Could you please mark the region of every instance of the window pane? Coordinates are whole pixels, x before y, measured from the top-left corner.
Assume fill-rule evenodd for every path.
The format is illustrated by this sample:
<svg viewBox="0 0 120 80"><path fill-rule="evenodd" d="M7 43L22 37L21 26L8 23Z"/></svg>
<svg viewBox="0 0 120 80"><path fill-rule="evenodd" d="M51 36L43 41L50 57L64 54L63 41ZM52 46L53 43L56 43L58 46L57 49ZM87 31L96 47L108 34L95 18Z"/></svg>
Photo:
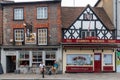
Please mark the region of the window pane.
<svg viewBox="0 0 120 80"><path fill-rule="evenodd" d="M23 8L16 8L18 9L14 9L14 20L23 20Z"/></svg>
<svg viewBox="0 0 120 80"><path fill-rule="evenodd" d="M47 7L38 7L37 10L37 19L47 19L47 13L48 15Z"/></svg>
<svg viewBox="0 0 120 80"><path fill-rule="evenodd" d="M90 54L68 54L66 60L67 58L66 62L67 60L67 65L92 65L93 63L93 56Z"/></svg>
<svg viewBox="0 0 120 80"><path fill-rule="evenodd" d="M15 34L14 32L15 37L15 41L23 41L24 39L24 30L22 29L16 29L14 30Z"/></svg>
<svg viewBox="0 0 120 80"><path fill-rule="evenodd" d="M47 29L38 29L38 45L47 45Z"/></svg>
<svg viewBox="0 0 120 80"><path fill-rule="evenodd" d="M104 64L107 65L112 65L113 64L112 59L112 54L104 54Z"/></svg>

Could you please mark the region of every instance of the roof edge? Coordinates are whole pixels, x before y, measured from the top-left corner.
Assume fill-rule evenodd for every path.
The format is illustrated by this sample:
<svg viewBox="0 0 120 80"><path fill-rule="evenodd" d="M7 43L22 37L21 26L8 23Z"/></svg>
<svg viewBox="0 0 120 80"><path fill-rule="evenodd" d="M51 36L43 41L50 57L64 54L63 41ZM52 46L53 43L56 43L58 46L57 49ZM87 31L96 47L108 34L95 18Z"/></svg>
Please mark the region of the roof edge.
<svg viewBox="0 0 120 80"><path fill-rule="evenodd" d="M4 5L8 5L21 4L29 4L40 3L44 3L57 2L61 2L63 0L47 0L43 1L36 1L24 2L3 2L0 4Z"/></svg>

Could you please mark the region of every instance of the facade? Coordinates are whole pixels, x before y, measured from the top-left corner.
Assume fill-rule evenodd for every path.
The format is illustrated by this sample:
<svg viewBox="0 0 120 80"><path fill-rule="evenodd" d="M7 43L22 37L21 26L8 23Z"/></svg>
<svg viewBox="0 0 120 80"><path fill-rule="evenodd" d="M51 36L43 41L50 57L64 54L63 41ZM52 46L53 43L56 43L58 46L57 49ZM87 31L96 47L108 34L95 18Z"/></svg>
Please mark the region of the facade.
<svg viewBox="0 0 120 80"><path fill-rule="evenodd" d="M31 2L5 3L1 3L2 7L3 31L3 39L1 49L1 65L2 63L4 73L8 73L13 72L16 70L20 70L21 73L26 73L29 71L28 70L34 73L39 73L39 64L42 62L44 62L46 66L49 66L54 64L52 63L56 60L59 64L59 71L62 71L62 55L60 43L61 41L61 9L61 1L59 0L55 0L57 1L47 1Z"/></svg>
<svg viewBox="0 0 120 80"><path fill-rule="evenodd" d="M116 28L112 22L113 18L112 14L107 14L111 12L112 12L108 7L111 2L103 6L103 2L106 3L107 0L98 0L101 2L95 6L101 6L101 5L104 7L92 7L88 5L89 6L83 7L61 7L61 0L52 0L54 1L50 1L28 2L17 2L19 3L11 2L2 2L0 8L0 29L1 35L0 33L1 49L1 65L2 63L4 73L16 72L14 71L18 70L22 73L26 73L30 71L30 72L35 73L39 73L39 64L43 61L47 67L51 66L56 59L57 63L58 61L59 67L58 71L63 73L68 72L114 72L116 71L116 63L115 59L119 59L119 57L116 57L116 52L119 47L120 40L117 38L116 29Z"/></svg>
<svg viewBox="0 0 120 80"><path fill-rule="evenodd" d="M63 72L114 72L116 71L115 60L115 52L117 47L120 42L120 40L117 40L116 38L115 29L110 19L105 11L102 7L95 7L93 8L88 5L86 8L67 8L69 7L62 8L62 26L63 24L62 33L62 37L63 55ZM75 13L70 13L73 12Z"/></svg>
<svg viewBox="0 0 120 80"><path fill-rule="evenodd" d="M96 6L101 7L103 7L109 16L112 22L113 22L116 29L116 33L117 39L120 39L120 20L119 22L120 18L120 15L119 17L120 8L119 10L120 6L120 0L101 0L99 4ZM120 55L120 50L119 49L120 47L118 47L116 51L116 55L117 59L116 57L116 72L120 72L120 59L118 59L117 58L119 58L120 57L119 53Z"/></svg>

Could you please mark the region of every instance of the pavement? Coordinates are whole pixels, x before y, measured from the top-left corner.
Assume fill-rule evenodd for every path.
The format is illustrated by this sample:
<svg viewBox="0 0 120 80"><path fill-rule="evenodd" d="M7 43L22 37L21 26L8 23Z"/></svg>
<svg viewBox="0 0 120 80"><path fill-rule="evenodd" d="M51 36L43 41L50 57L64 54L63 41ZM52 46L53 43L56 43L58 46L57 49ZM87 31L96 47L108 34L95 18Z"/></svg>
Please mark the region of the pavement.
<svg viewBox="0 0 120 80"><path fill-rule="evenodd" d="M20 74L8 73L6 74L0 74L0 80L120 80L120 73L68 73L62 74L48 75L44 75L44 79L43 76L40 74Z"/></svg>

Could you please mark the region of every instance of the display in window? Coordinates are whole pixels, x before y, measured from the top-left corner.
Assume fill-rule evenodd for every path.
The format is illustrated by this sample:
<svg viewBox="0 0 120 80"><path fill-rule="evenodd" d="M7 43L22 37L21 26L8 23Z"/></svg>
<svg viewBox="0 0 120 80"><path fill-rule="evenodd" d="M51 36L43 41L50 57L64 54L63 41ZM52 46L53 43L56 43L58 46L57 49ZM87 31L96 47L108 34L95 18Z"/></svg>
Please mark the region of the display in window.
<svg viewBox="0 0 120 80"><path fill-rule="evenodd" d="M19 63L20 67L25 67L29 66L29 53L26 51L20 51L20 56Z"/></svg>
<svg viewBox="0 0 120 80"><path fill-rule="evenodd" d="M42 52L40 52L34 51L32 55L32 66L35 67L39 67L39 65L42 61Z"/></svg>
<svg viewBox="0 0 120 80"><path fill-rule="evenodd" d="M94 57L90 54L71 54L67 55L67 65L92 65L93 62L92 58Z"/></svg>
<svg viewBox="0 0 120 80"><path fill-rule="evenodd" d="M46 59L55 59L55 53L46 53Z"/></svg>

